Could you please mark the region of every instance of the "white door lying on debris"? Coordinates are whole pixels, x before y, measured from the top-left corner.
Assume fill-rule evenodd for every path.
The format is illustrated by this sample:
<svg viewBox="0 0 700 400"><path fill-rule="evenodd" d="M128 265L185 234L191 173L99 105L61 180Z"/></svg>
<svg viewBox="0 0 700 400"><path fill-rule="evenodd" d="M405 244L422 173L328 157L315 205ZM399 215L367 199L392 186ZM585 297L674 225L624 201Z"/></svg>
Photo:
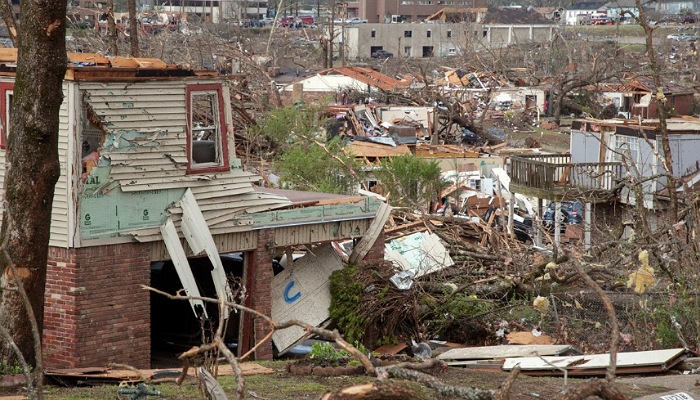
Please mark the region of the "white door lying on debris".
<svg viewBox="0 0 700 400"><path fill-rule="evenodd" d="M340 256L329 244L314 249L288 267L273 278L271 291L272 297L272 309L271 318L277 322L285 322L292 319L298 320L313 326L317 326L329 318L329 309L331 299L329 277L333 271L342 269L344 265ZM279 352L283 353L307 334L301 327L292 327L282 330L278 330L273 333L272 339Z"/></svg>

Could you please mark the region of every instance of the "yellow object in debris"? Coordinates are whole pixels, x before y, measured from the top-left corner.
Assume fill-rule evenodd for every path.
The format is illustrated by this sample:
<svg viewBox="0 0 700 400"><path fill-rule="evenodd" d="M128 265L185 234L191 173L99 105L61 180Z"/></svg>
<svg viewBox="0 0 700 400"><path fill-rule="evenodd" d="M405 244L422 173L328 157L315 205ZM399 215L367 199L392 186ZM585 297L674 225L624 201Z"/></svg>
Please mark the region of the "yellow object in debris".
<svg viewBox="0 0 700 400"><path fill-rule="evenodd" d="M544 312L548 309L550 304L549 300L545 297L539 296L537 296L533 302L533 307L539 311Z"/></svg>
<svg viewBox="0 0 700 400"><path fill-rule="evenodd" d="M649 266L649 256L647 250L642 250L639 255L639 259L642 264L636 271L630 274L627 283L628 288L634 287L634 292L641 294L651 287L655 284L655 270Z"/></svg>

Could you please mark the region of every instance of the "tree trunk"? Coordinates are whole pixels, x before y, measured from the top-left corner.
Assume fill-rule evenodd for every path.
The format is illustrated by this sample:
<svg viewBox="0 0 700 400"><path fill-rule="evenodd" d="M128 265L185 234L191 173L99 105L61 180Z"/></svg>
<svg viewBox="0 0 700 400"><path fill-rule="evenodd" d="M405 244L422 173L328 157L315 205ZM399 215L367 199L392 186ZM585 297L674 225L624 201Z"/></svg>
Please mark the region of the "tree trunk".
<svg viewBox="0 0 700 400"><path fill-rule="evenodd" d="M130 46L130 57L139 57L140 55L138 35L139 27L139 22L136 17L136 0L128 0L129 26L129 30L130 36L129 35Z"/></svg>
<svg viewBox="0 0 700 400"><path fill-rule="evenodd" d="M554 122L558 127L560 124L561 114L565 93L563 89L563 85L557 84L557 91L555 95L554 108L553 116Z"/></svg>
<svg viewBox="0 0 700 400"><path fill-rule="evenodd" d="M623 393L617 388L608 382L596 379L594 379L581 384L571 391L561 396L559 400L580 400L587 399L592 396L596 396L604 400L630 400L630 398Z"/></svg>
<svg viewBox="0 0 700 400"><path fill-rule="evenodd" d="M113 0L107 0L107 32L109 48L109 51L112 56L118 56L119 54L117 40L117 32L116 25L114 17L114 4Z"/></svg>
<svg viewBox="0 0 700 400"><path fill-rule="evenodd" d="M420 394L420 392L403 383L399 383L387 381L377 381L373 383L361 384L341 389L333 393L327 393L320 399L325 400L423 400L425 397Z"/></svg>
<svg viewBox="0 0 700 400"><path fill-rule="evenodd" d="M33 333L39 337L43 319L43 309L52 203L55 184L60 174L58 152L59 109L62 102L62 83L66 68L65 26L66 2L39 0L21 2L21 25L16 75L10 120L11 126L8 138L5 184L5 209L0 233L5 252L0 257L0 267L3 272L0 280L5 288L19 280L26 292L39 329L36 333L31 330L32 322L17 290L3 290L0 299L0 324L7 329L27 361L38 366L36 372L40 375L40 344L34 340ZM3 343L1 356L6 361L13 358L8 350L7 343Z"/></svg>

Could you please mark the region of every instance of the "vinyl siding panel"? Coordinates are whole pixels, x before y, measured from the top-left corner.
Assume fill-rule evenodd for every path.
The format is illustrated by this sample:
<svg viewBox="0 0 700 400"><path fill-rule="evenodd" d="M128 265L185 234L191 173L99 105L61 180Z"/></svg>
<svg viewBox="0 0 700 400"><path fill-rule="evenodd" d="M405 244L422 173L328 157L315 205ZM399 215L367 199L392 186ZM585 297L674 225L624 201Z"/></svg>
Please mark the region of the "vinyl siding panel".
<svg viewBox="0 0 700 400"><path fill-rule="evenodd" d="M50 246L63 247L68 247L69 243L69 216L73 214L69 209L69 197L70 199L69 185L71 170L69 167L69 128L70 124L69 117L69 103L68 86L71 83L64 83L64 87L63 92L64 98L59 111L59 138L58 145L60 168L60 175L55 187L52 209L51 233L49 243Z"/></svg>

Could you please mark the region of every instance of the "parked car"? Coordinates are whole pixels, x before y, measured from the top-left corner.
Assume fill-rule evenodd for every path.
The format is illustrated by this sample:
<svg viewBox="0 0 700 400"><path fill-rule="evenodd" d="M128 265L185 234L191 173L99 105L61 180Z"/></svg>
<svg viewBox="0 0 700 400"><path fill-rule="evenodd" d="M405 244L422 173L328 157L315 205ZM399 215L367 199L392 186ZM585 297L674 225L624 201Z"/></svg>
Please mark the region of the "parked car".
<svg viewBox="0 0 700 400"><path fill-rule="evenodd" d="M374 52L371 55L372 58L382 58L384 59L393 57L393 53L389 52L385 50L378 50Z"/></svg>
<svg viewBox="0 0 700 400"><path fill-rule="evenodd" d="M524 242L531 240L531 236L533 224L532 218L528 216L522 216L516 213L513 218L513 232L517 240ZM493 220L493 226L500 230L505 232L507 230L508 220L507 214L502 216L498 215ZM494 207L489 207L486 212L481 218L485 221L489 221L492 213L498 210Z"/></svg>
<svg viewBox="0 0 700 400"><path fill-rule="evenodd" d="M683 41L688 41L693 42L697 41L700 37L694 34L686 33L675 33L673 34L669 34L667 37L668 40Z"/></svg>
<svg viewBox="0 0 700 400"><path fill-rule="evenodd" d="M694 16L690 15L687 15L682 18L681 23L686 24L694 24L696 21Z"/></svg>
<svg viewBox="0 0 700 400"><path fill-rule="evenodd" d="M469 144L475 144L479 139L479 137L473 132L467 128L463 128L461 132L461 139L460 143Z"/></svg>
<svg viewBox="0 0 700 400"><path fill-rule="evenodd" d="M369 21L366 19L362 19L358 17L354 17L346 20L346 23L351 23L349 24L358 23L366 23Z"/></svg>
<svg viewBox="0 0 700 400"><path fill-rule="evenodd" d="M567 224L580 224L583 220L584 204L579 201L566 201L561 203L561 207L560 208L562 217L562 230L564 230ZM551 202L543 215L542 219L545 226L550 230L554 230L555 207L555 203Z"/></svg>

